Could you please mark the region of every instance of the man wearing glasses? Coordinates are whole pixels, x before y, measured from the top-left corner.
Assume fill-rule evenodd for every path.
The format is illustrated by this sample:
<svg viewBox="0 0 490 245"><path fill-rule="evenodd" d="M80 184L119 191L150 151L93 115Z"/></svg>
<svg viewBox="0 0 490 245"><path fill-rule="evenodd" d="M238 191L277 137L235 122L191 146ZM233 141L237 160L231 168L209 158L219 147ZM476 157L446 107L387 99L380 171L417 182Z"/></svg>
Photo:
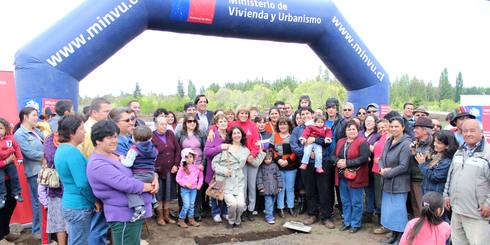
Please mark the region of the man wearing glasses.
<svg viewBox="0 0 490 245"><path fill-rule="evenodd" d="M118 142L116 150L116 153L122 156L126 156L126 155L130 148L134 143L130 134L135 126L135 117L132 116L132 110L126 107L124 108L114 108L109 114L109 118L115 122L120 130L118 137Z"/></svg>
<svg viewBox="0 0 490 245"><path fill-rule="evenodd" d="M349 102L346 102L343 106L343 111L342 115L346 121L351 120L353 116L353 112L354 108L353 104Z"/></svg>
<svg viewBox="0 0 490 245"><path fill-rule="evenodd" d="M368 105L366 109L367 109L367 114L369 115L373 115L377 118L379 118L379 112L378 114L379 109L379 105L375 103L372 103L368 104Z"/></svg>

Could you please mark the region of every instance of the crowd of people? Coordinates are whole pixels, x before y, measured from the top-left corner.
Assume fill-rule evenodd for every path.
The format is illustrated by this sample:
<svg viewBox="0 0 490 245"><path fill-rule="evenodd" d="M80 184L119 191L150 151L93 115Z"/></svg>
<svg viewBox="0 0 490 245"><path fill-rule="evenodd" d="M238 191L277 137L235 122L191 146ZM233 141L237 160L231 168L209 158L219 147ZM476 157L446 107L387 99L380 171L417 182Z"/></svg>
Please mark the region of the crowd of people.
<svg viewBox="0 0 490 245"><path fill-rule="evenodd" d="M242 222L253 222L263 214L265 223L275 224L276 217L297 219L298 214L306 214L303 224L310 225L319 222L328 229L335 229L334 216L341 217L340 232L357 233L365 223L374 222L380 226L370 232L377 234L389 234L380 241L389 244L484 244L490 242L490 147L484 137L481 124L463 106L448 115L444 129L438 120L430 118L429 112L408 102L404 104L402 112L390 111L384 116L375 102L359 108L348 102L341 105L337 98L327 98L324 108L313 109L309 96L301 96L297 106L278 101L267 111L241 106L235 110L207 110L208 100L205 95L198 95L194 101L185 104L183 112L176 113L160 108L155 111L151 122L142 121L138 100L130 101L126 107L113 108L111 102L103 98L94 99L82 115L74 114L70 101L60 100L55 104L55 114L48 107L40 120L38 109L29 106L19 112L19 124L12 129L10 123L0 117L0 240L5 244L14 237L9 231L9 222L17 202L23 202L16 164L23 164L32 204L32 234L47 245L52 237L60 244L107 244L108 237L113 244L139 244L144 220L154 216L158 226L175 225L183 229L200 226L202 218L210 217L216 224L223 222L228 229L240 229ZM170 202L178 199L178 209L171 210Z"/></svg>

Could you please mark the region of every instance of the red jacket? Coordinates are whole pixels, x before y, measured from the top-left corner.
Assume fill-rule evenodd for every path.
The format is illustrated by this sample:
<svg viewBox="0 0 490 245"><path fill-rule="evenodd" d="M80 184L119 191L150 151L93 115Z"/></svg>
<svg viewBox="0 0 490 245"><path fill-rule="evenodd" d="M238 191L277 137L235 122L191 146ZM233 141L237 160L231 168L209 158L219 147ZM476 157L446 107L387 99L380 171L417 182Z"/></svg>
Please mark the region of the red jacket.
<svg viewBox="0 0 490 245"><path fill-rule="evenodd" d="M307 139L310 137L319 138L317 137L327 138L325 137L332 138L332 133L331 129L327 126L317 127L319 126L313 125L308 125L303 132L302 136L300 137L303 138Z"/></svg>
<svg viewBox="0 0 490 245"><path fill-rule="evenodd" d="M1 168L5 167L5 161L10 155L14 153L16 161L24 160L19 146L12 135L7 135L2 139L0 139L0 168Z"/></svg>
<svg viewBox="0 0 490 245"><path fill-rule="evenodd" d="M369 182L368 173L368 159L370 154L369 150L369 146L363 137L357 137L350 145L347 151L347 162L348 169L350 165L359 164L359 160L361 162L360 165L349 168L358 168L356 178L353 180L347 180L347 186L355 188L362 188L368 186ZM335 164L338 160L341 152L340 152L346 142L347 138L343 138L338 141L336 146L336 150L335 155L336 159ZM339 176L338 169L339 168L335 167L335 182L338 187L339 184ZM366 148L369 153L368 155L361 156L361 147Z"/></svg>
<svg viewBox="0 0 490 245"><path fill-rule="evenodd" d="M251 156L256 157L260 150L260 147L256 144L260 139L259 133L257 128L255 124L249 120L242 122L238 120L232 122L228 124L228 129L230 129L234 126L239 126L242 128L246 135L246 147L250 150Z"/></svg>

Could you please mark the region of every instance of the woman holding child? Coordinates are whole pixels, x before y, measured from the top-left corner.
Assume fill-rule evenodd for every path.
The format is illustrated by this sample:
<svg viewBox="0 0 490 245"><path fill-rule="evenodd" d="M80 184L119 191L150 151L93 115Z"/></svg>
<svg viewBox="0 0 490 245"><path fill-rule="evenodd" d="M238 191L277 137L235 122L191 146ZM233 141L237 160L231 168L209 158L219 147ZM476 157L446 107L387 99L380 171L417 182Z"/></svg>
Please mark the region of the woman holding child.
<svg viewBox="0 0 490 245"><path fill-rule="evenodd" d="M158 184L156 176L152 183L145 183L134 178L131 169L126 167L121 163L118 155L114 154L117 146L117 138L119 131L118 127L113 121L107 120L97 122L92 128L91 137L92 142L95 147L95 151L91 156L86 170L89 182L93 189L95 196L102 201L104 210L105 217L111 229L113 244L139 244L143 220L138 220L134 222L129 222L133 216L133 209L128 207L128 200L126 195L129 193L136 194L142 194L146 213L144 218L148 218L152 216L151 194L155 194L158 190ZM66 183L65 186L65 191L64 195L66 195Z"/></svg>

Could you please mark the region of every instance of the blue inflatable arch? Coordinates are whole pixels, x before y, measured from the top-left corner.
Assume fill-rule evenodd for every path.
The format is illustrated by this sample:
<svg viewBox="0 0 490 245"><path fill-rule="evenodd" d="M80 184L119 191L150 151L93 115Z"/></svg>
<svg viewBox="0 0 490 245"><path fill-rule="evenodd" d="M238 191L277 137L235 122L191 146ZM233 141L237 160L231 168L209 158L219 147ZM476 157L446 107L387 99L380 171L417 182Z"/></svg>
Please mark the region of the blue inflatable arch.
<svg viewBox="0 0 490 245"><path fill-rule="evenodd" d="M15 76L17 84L16 90L20 109L28 101L46 98L57 99L71 99L77 106L79 82L92 71L134 38L146 30L156 30L250 39L301 43L309 45L348 91L348 100L359 106L364 106L371 102L387 105L389 98L389 76L331 1L326 0L155 0L87 0L39 36L18 51L15 58Z"/></svg>

